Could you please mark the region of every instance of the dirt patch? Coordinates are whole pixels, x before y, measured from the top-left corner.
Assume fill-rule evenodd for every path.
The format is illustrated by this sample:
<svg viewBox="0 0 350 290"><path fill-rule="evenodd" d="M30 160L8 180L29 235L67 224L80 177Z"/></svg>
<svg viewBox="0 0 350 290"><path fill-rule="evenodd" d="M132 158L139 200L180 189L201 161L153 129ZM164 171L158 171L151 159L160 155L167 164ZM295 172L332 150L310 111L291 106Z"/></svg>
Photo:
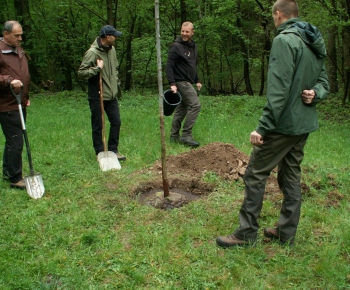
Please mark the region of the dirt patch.
<svg viewBox="0 0 350 290"><path fill-rule="evenodd" d="M182 200L179 204L182 206L199 197L204 197L215 189L215 182L204 181L212 176L219 179L228 180L235 182L243 182L242 178L244 174L250 158L244 153L231 144L217 142L174 156L167 156L167 173L170 191L182 194L187 193L186 201ZM151 167L142 171L143 173L147 173L154 177L148 182L140 185L133 191L135 195L139 196L139 201L145 204L152 205L159 208L170 208L177 207L172 200L172 204L159 204L159 196L154 196L160 191L162 191L162 170L161 161L159 160ZM276 178L276 174L274 171L268 179L265 191L267 195L271 195L273 201L278 204L282 198Z"/></svg>
<svg viewBox="0 0 350 290"><path fill-rule="evenodd" d="M141 203L164 209L170 209L183 206L199 198L205 198L209 193L213 191L218 181L222 180L226 180L243 183L243 176L249 161L249 156L239 150L232 144L221 143L217 142L173 156L173 155L167 157L167 172L169 187L169 191L175 195L167 199L162 199L158 193L163 191L162 176L162 168L160 160L156 162L150 167L134 174L145 173L149 174L149 181L139 185L132 190L133 196L137 196ZM315 181L309 186L304 183L301 183L302 196L312 198L310 187L323 191L326 187L331 187L333 190L329 192L325 201L328 206L337 207L345 197L338 192L338 186L336 176L328 175L327 182ZM279 188L277 180L277 172L275 168L272 172L267 181L265 191L265 198L272 202L276 207L280 207L283 195ZM316 169L310 168L305 171L313 173Z"/></svg>

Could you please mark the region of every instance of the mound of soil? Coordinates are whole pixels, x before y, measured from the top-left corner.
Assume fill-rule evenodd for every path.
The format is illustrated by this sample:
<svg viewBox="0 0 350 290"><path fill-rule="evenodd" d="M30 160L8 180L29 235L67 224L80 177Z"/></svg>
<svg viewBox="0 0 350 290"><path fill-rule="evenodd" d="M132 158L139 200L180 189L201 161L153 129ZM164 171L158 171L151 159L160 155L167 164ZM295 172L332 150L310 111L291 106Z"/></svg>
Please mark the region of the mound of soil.
<svg viewBox="0 0 350 290"><path fill-rule="evenodd" d="M205 195L214 189L214 185L203 181L203 177L208 174L214 174L225 180L231 180L234 182L243 182L242 177L244 174L249 161L249 156L239 150L232 144L215 142L183 153L175 156L167 156L167 174L170 190L175 193L179 193L179 191L185 191L193 195ZM144 171L160 177L138 187L134 192L137 194L142 194L142 202L147 204L154 205L156 199L159 201L158 197L154 197L154 193L162 190L162 167L160 159L151 167ZM278 203L282 197L276 178L274 171L268 179L265 192L268 194L274 194L273 199ZM166 208L167 206L157 204L157 207ZM187 199L197 199L194 197L192 198L187 195ZM172 207L176 207L173 199L172 202ZM181 204L185 204L182 199Z"/></svg>

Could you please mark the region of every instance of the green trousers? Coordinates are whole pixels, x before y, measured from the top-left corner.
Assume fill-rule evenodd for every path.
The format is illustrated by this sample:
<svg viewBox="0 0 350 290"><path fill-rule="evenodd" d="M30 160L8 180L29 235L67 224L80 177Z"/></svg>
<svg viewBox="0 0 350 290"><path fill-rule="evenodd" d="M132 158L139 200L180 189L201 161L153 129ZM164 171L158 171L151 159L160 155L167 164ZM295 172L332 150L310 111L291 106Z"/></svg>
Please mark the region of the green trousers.
<svg viewBox="0 0 350 290"><path fill-rule="evenodd" d="M277 227L277 231L281 239L293 243L299 222L301 205L301 187L300 183L301 175L301 164L304 154L303 150L309 134L294 136L273 133L264 137L264 143L260 146L254 146L244 177L245 189L245 197L239 214L240 226L233 234L238 238L244 240L255 241L259 227L258 218L262 208L266 182L272 170L278 165L278 184L284 196Z"/></svg>
<svg viewBox="0 0 350 290"><path fill-rule="evenodd" d="M184 81L176 83L177 88L182 97L182 101L177 107L175 111L172 123L172 127L170 135L172 137L179 137L182 123L185 119L182 130L182 137L192 137L192 129L195 123L197 118L200 111L201 105L196 91L191 83Z"/></svg>

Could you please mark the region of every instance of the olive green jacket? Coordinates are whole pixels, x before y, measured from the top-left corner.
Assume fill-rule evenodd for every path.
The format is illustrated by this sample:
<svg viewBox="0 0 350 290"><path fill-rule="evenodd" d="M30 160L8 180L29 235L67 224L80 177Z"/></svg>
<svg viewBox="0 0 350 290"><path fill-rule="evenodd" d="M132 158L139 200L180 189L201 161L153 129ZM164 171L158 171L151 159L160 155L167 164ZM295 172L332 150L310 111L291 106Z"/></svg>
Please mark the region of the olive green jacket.
<svg viewBox="0 0 350 290"><path fill-rule="evenodd" d="M99 74L102 73L103 87L102 85L103 97L104 100L113 100L117 98L119 80L118 77L118 70L119 64L117 59L116 52L114 46L106 47L103 46L100 41L99 36L93 43L90 48L85 54L81 64L78 71L78 76L83 79L88 79L88 98L91 99L96 99L96 100L100 98L99 91L100 93L99 82ZM97 68L97 59L102 59L104 63L103 69Z"/></svg>
<svg viewBox="0 0 350 290"><path fill-rule="evenodd" d="M282 24L278 28L276 37L274 38L270 54L269 61L267 84L267 103L263 110L263 114L259 121L256 131L263 136L272 132L290 135L300 135L312 132L318 129L318 124L316 108L316 104L326 98L329 91L329 83L325 68L324 62L326 55L325 43L320 33L317 28L305 22L301 22L299 18L292 18ZM302 91L307 89L315 91L316 95L310 106L302 102Z"/></svg>

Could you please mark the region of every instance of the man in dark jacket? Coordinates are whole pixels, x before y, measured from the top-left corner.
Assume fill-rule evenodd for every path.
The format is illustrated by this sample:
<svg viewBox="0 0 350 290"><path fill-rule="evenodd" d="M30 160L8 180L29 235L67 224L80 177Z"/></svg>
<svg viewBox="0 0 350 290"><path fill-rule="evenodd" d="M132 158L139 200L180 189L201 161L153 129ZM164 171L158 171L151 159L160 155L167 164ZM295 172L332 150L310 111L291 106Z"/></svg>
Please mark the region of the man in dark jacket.
<svg viewBox="0 0 350 290"><path fill-rule="evenodd" d="M264 108L257 129L250 134L250 142L254 146L244 178L245 186L245 195L239 216L241 226L228 236L219 236L216 241L218 245L223 247L242 246L254 243L257 237L259 225L257 220L262 207L266 181L272 170L278 165L278 183L284 197L277 226L273 228L264 228L264 236L281 244L293 244L296 234L299 221L301 205L301 164L304 154L303 149L306 143L309 133L318 129L318 124L316 110L316 104L326 98L329 88L328 78L325 70L324 61L326 54L325 43L318 29L298 18L298 6L295 0L279 0L274 3L272 13L277 32L270 51L267 87L267 103Z"/></svg>
<svg viewBox="0 0 350 290"><path fill-rule="evenodd" d="M106 25L101 28L100 33L84 56L78 72L79 77L88 80L88 97L91 114L92 135L94 151L96 155L104 151L104 147L102 139L102 120L100 100L99 76L102 74L103 100L104 109L110 122L110 128L108 140L108 151L115 152L119 160L126 160L126 157L119 153L119 139L121 123L118 100L118 84L119 86L118 71L119 64L118 62L114 45L117 38L121 36L123 32L117 31L112 25Z"/></svg>
<svg viewBox="0 0 350 290"><path fill-rule="evenodd" d="M172 45L168 53L168 58L166 66L166 73L171 89L175 94L178 90L182 97L182 101L177 107L174 114L170 136L170 142L181 143L193 147L199 146L199 143L194 140L192 134L192 129L195 123L201 107L201 105L196 91L191 84L196 84L198 90L200 90L202 86L199 80L196 67L197 63L197 47L195 43L192 39L194 32L193 24L190 22L183 22L181 30L181 36L178 37ZM180 131L183 120L185 120L182 130L182 135L180 138Z"/></svg>
<svg viewBox="0 0 350 290"><path fill-rule="evenodd" d="M4 23L3 32L3 37L0 41L0 122L6 141L3 156L3 178L10 181L10 188L26 189L22 174L22 159L23 141L21 120L16 99L12 93L10 87L11 86L17 95L22 89L22 105L24 118L26 115L26 108L29 104L29 93L30 78L26 53L20 46L23 33L21 25L16 21L8 21Z"/></svg>

